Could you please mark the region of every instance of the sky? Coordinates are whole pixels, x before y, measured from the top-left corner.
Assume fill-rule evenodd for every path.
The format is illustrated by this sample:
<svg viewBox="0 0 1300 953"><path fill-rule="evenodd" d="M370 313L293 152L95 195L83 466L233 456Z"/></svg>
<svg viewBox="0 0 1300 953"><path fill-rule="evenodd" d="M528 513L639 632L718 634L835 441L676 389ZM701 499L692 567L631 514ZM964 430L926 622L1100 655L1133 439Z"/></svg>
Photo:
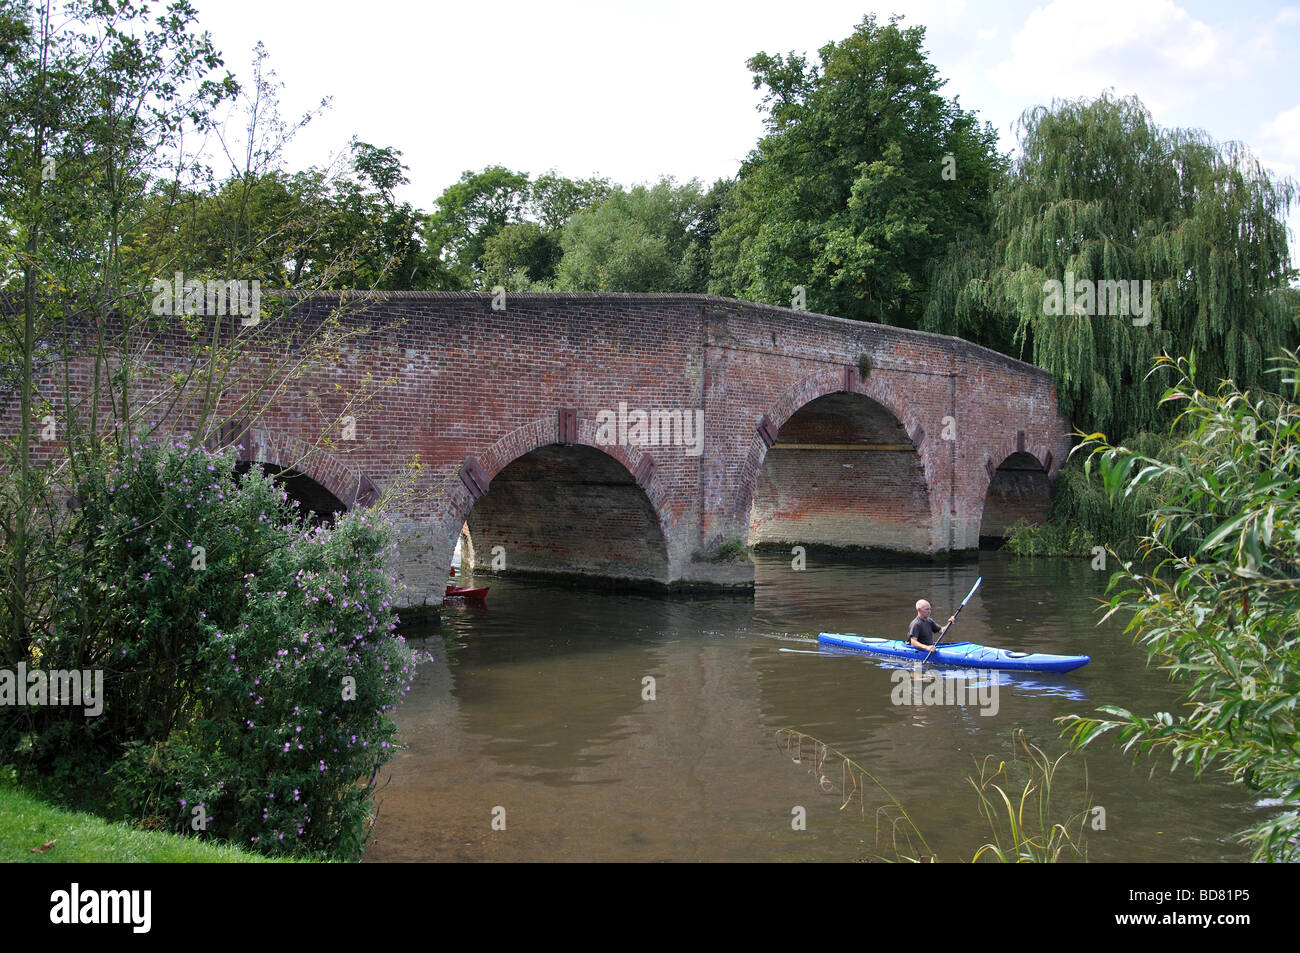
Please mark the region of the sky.
<svg viewBox="0 0 1300 953"><path fill-rule="evenodd" d="M825 43L845 39L868 13L925 27L928 57L948 83L942 91L995 126L1003 151L1015 148L1015 123L1025 109L1064 97L1096 96L1105 90L1139 97L1161 125L1202 128L1217 139L1243 141L1276 173L1300 178L1300 3L1109 0L977 3L960 0L897 0L890 4L765 0L626 3L357 0L192 0L234 74L247 77L253 44L262 40L278 78L285 117L299 115L331 96L330 107L299 132L284 155L289 169L322 166L345 150L350 137L402 150L410 183L398 196L425 210L464 171L496 164L535 175L551 169L573 178L602 175L625 186L665 176L708 183L733 174L762 133L760 99L745 61L758 52L815 54Z"/></svg>

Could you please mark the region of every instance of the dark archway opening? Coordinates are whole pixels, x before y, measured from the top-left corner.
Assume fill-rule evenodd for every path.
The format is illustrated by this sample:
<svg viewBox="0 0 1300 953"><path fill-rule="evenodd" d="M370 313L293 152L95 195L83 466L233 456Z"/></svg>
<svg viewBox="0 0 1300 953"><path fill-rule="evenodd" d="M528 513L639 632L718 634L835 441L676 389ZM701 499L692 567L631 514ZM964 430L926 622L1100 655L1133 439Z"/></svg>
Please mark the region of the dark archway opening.
<svg viewBox="0 0 1300 953"><path fill-rule="evenodd" d="M1018 523L1041 524L1046 520L1050 505L1051 487L1048 475L1035 456L1026 452L1017 452L1008 457L998 468L987 492L982 515L979 540L981 548L997 548L1004 544L1012 528Z"/></svg>
<svg viewBox="0 0 1300 953"><path fill-rule="evenodd" d="M261 471L283 487L297 507L301 519L312 526L332 526L338 517L347 510L345 504L330 491L309 476L294 469L277 466L273 464L242 461L235 466L235 474L237 479L248 473L252 466L257 466Z"/></svg>
<svg viewBox="0 0 1300 953"><path fill-rule="evenodd" d="M492 478L488 492L476 502L466 522L474 570L595 582L627 582L656 585L667 583L667 555L665 541L652 503L624 466L604 452L582 445L550 444L519 457Z"/></svg>

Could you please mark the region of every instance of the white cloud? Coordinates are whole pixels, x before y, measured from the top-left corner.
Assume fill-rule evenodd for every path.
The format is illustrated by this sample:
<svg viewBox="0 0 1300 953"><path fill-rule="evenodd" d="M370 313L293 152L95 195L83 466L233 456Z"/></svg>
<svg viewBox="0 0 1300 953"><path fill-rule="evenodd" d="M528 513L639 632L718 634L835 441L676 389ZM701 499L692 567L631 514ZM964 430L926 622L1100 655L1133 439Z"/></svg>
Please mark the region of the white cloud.
<svg viewBox="0 0 1300 953"><path fill-rule="evenodd" d="M1300 104L1281 112L1272 120L1263 124L1260 130L1261 141L1270 152L1291 158L1300 159Z"/></svg>
<svg viewBox="0 0 1300 953"><path fill-rule="evenodd" d="M1239 71L1225 53L1212 28L1194 18L1170 0L1096 0L1084 5L1066 0L1055 0L1033 11L1011 42L1011 56L988 71L989 80L1005 92L1041 94L1045 87L1058 97L1094 96L1111 87L1122 95L1137 94L1154 112L1195 99L1199 89L1220 87L1224 71Z"/></svg>

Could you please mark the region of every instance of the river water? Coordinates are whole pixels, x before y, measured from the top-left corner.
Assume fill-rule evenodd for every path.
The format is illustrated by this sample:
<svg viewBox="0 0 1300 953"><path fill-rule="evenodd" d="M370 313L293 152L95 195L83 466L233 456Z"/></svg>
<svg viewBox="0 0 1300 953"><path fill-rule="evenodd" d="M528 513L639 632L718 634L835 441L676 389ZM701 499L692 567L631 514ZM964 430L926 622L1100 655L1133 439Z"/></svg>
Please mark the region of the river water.
<svg viewBox="0 0 1300 953"><path fill-rule="evenodd" d="M904 807L938 859L964 862L993 837L969 778L986 757L1009 762L1004 788L1018 797L1027 776L1016 730L1054 758L1069 749L1053 719L1111 703L1145 713L1177 709L1177 691L1113 619L1098 627L1096 607L1110 573L1092 570L1088 560L1026 559L985 551L978 562L948 566L851 563L812 559L796 572L787 556L759 555L753 597L668 598L480 576L492 588L485 606L451 607L440 622L405 634L426 656L411 692L395 714L405 746L385 769L367 860L838 861L894 856L877 811L889 798L869 784L844 807L845 768L835 755L818 762L812 746L790 753L778 733L791 728L831 745L872 775ZM1233 832L1266 816L1258 797L1219 778L1132 761L1107 737L1060 762L1053 788L1053 822L1085 810L1083 832L1089 861L1223 861L1249 858ZM1064 676L973 675L946 697L955 704L896 704L913 674L867 655L819 652L815 637L820 630L902 638L922 596L933 602L935 619L945 620L980 574L985 581L950 637L1019 650L1091 655L1090 665ZM914 700L935 700L922 681Z"/></svg>

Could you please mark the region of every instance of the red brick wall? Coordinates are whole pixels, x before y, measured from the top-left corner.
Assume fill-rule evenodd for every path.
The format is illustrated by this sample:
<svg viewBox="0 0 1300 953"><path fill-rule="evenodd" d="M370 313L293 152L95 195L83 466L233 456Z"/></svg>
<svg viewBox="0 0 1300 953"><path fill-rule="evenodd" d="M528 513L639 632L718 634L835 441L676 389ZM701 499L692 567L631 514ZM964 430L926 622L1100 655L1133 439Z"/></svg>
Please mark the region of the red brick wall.
<svg viewBox="0 0 1300 953"><path fill-rule="evenodd" d="M930 553L931 511L922 462L902 424L878 403L858 394L840 393L824 396L803 407L780 428L777 444L768 452L758 483L751 512L749 540L752 545L812 544L822 546L917 553ZM870 450L816 449L856 445L877 447ZM885 447L907 447L904 451Z"/></svg>
<svg viewBox="0 0 1300 953"><path fill-rule="evenodd" d="M235 418L240 396L261 392L255 409L237 415L251 425L244 457L304 472L350 506L370 486L407 491L389 511L399 526L400 567L413 605L439 600L457 535L466 518L504 536L518 552L514 566L565 566L658 581L743 582L752 569L717 566L701 558L723 541L748 538L756 494L759 524L772 527L774 494L804 478L821 489L805 497L797 535L840 541L859 537L932 553L976 547L987 488L998 463L1022 448L1054 474L1069 448L1069 424L1059 416L1047 373L957 339L704 296L596 294L510 295L505 311L493 311L489 295L438 293L352 294L339 318L342 335L329 357L294 376L274 372L344 300L336 293L300 301L288 317L238 330L252 349L222 399L218 416ZM780 430L808 403L846 388L879 409L876 423L893 430L888 442L912 442L916 453L872 454L870 482L831 478L840 457L771 456L756 427L765 416ZM460 477L462 462L472 456L490 481L519 457L556 441L559 409L577 411L575 443L596 449L631 482L582 489L559 513L552 490L510 485L472 517L474 495ZM632 408L705 411L704 454L693 457L681 447L598 446L596 416L624 401ZM174 318L150 345L147 365L159 373L135 394L136 406L165 392L168 374L193 367L195 343ZM357 413L355 440L343 441L334 418L369 385L375 398ZM185 408L166 417L159 404L145 415L173 433L193 428L196 416ZM74 389L87 393L92 365L83 357L73 367ZM876 538L842 528L865 521L878 528ZM855 375L862 353L874 363L865 382ZM51 372L41 384L56 399L61 381ZM36 447L46 460L60 453L58 441ZM12 434L16 401L10 399L4 424ZM419 459L419 474L402 481L408 464ZM488 558L476 537L480 565Z"/></svg>

